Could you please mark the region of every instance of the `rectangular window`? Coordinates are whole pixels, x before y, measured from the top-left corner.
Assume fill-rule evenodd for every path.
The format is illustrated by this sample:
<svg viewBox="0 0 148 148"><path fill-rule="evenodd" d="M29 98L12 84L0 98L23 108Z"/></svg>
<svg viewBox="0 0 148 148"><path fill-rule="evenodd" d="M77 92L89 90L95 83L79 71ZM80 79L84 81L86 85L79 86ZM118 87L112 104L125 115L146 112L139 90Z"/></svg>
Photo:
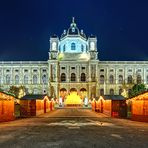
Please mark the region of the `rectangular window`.
<svg viewBox="0 0 148 148"><path fill-rule="evenodd" d="M43 69L43 72L46 72L46 69Z"/></svg>
<svg viewBox="0 0 148 148"><path fill-rule="evenodd" d="M114 70L112 69L110 69L110 72L114 72Z"/></svg>
<svg viewBox="0 0 148 148"><path fill-rule="evenodd" d="M61 69L65 69L65 67L61 67Z"/></svg>
<svg viewBox="0 0 148 148"><path fill-rule="evenodd" d="M132 69L128 69L128 72L132 72Z"/></svg>
<svg viewBox="0 0 148 148"><path fill-rule="evenodd" d="M24 72L28 72L28 70L26 69L24 69Z"/></svg>
<svg viewBox="0 0 148 148"><path fill-rule="evenodd" d="M71 69L75 69L75 67L71 67Z"/></svg>
<svg viewBox="0 0 148 148"><path fill-rule="evenodd" d="M123 72L123 69L119 69L119 72Z"/></svg>
<svg viewBox="0 0 148 148"><path fill-rule="evenodd" d="M37 69L34 69L33 72L37 72Z"/></svg>
<svg viewBox="0 0 148 148"><path fill-rule="evenodd" d="M104 72L104 69L100 69L100 72Z"/></svg>
<svg viewBox="0 0 148 148"><path fill-rule="evenodd" d="M19 72L20 71L16 69L15 72Z"/></svg>
<svg viewBox="0 0 148 148"><path fill-rule="evenodd" d="M86 69L84 68L86 67L82 67L82 70Z"/></svg>
<svg viewBox="0 0 148 148"><path fill-rule="evenodd" d="M138 69L137 72L141 72L141 69Z"/></svg>

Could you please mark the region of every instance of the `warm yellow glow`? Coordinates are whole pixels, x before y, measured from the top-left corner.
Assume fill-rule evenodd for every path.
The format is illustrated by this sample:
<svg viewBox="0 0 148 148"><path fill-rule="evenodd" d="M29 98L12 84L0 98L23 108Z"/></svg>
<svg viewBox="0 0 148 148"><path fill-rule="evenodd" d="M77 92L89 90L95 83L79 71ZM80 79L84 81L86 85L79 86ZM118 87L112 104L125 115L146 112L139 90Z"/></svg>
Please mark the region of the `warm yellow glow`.
<svg viewBox="0 0 148 148"><path fill-rule="evenodd" d="M63 53L59 53L58 58L60 60L62 60L64 56L64 54Z"/></svg>
<svg viewBox="0 0 148 148"><path fill-rule="evenodd" d="M77 93L78 92L73 91L71 92L70 93L67 97L65 101L65 105L79 105L83 102L82 101L80 97Z"/></svg>

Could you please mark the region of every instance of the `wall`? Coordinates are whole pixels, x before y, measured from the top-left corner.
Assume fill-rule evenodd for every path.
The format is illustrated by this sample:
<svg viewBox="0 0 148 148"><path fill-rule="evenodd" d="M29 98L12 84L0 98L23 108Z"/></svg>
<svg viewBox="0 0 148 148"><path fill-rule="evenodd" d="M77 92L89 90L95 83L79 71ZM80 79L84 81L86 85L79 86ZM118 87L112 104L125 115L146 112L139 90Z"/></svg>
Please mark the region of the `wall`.
<svg viewBox="0 0 148 148"><path fill-rule="evenodd" d="M103 100L103 113L108 115L111 116L112 109L111 104L112 106L111 102L112 104L111 100Z"/></svg>
<svg viewBox="0 0 148 148"><path fill-rule="evenodd" d="M148 100L132 100L132 120L143 121L148 122Z"/></svg>
<svg viewBox="0 0 148 148"><path fill-rule="evenodd" d="M10 121L15 119L14 112L14 98L10 96L6 96L9 98L6 100L0 98L0 122L5 121Z"/></svg>

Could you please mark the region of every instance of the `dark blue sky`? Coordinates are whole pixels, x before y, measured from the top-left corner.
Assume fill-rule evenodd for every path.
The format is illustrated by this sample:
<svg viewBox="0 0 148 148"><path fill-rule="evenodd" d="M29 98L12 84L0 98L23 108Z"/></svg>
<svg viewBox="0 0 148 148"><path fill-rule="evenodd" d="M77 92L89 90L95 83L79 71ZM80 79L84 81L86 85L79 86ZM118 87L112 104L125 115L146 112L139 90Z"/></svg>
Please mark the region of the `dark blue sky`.
<svg viewBox="0 0 148 148"><path fill-rule="evenodd" d="M79 28L84 30L87 35L93 34L97 36L98 40L99 60L148 60L148 0L80 0L12 0L1 0L0 3L0 60L48 60L49 39L51 35L56 34L60 36L64 29L68 28L71 22L71 17L74 16L77 24Z"/></svg>

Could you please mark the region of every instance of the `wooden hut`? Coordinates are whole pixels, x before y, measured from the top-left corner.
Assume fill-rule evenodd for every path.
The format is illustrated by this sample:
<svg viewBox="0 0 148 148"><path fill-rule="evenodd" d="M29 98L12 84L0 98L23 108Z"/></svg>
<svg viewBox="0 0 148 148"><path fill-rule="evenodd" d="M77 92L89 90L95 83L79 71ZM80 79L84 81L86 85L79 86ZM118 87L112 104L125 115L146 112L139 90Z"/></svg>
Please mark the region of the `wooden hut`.
<svg viewBox="0 0 148 148"><path fill-rule="evenodd" d="M103 113L113 117L126 117L127 115L127 108L126 101L124 97L120 95L103 95L105 96L100 96L98 100L98 110Z"/></svg>
<svg viewBox="0 0 148 148"><path fill-rule="evenodd" d="M14 99L16 99L12 96L3 92L0 92L0 122L6 121L10 121L15 119L14 112Z"/></svg>
<svg viewBox="0 0 148 148"><path fill-rule="evenodd" d="M23 97L20 100L20 113L22 117L32 116L36 116L50 111L50 102L48 96L44 95L27 95Z"/></svg>
<svg viewBox="0 0 148 148"><path fill-rule="evenodd" d="M96 100L94 98L91 102L91 106L93 111L96 111Z"/></svg>
<svg viewBox="0 0 148 148"><path fill-rule="evenodd" d="M131 101L131 118L132 120L141 121L148 122L148 92L146 92L130 99Z"/></svg>

